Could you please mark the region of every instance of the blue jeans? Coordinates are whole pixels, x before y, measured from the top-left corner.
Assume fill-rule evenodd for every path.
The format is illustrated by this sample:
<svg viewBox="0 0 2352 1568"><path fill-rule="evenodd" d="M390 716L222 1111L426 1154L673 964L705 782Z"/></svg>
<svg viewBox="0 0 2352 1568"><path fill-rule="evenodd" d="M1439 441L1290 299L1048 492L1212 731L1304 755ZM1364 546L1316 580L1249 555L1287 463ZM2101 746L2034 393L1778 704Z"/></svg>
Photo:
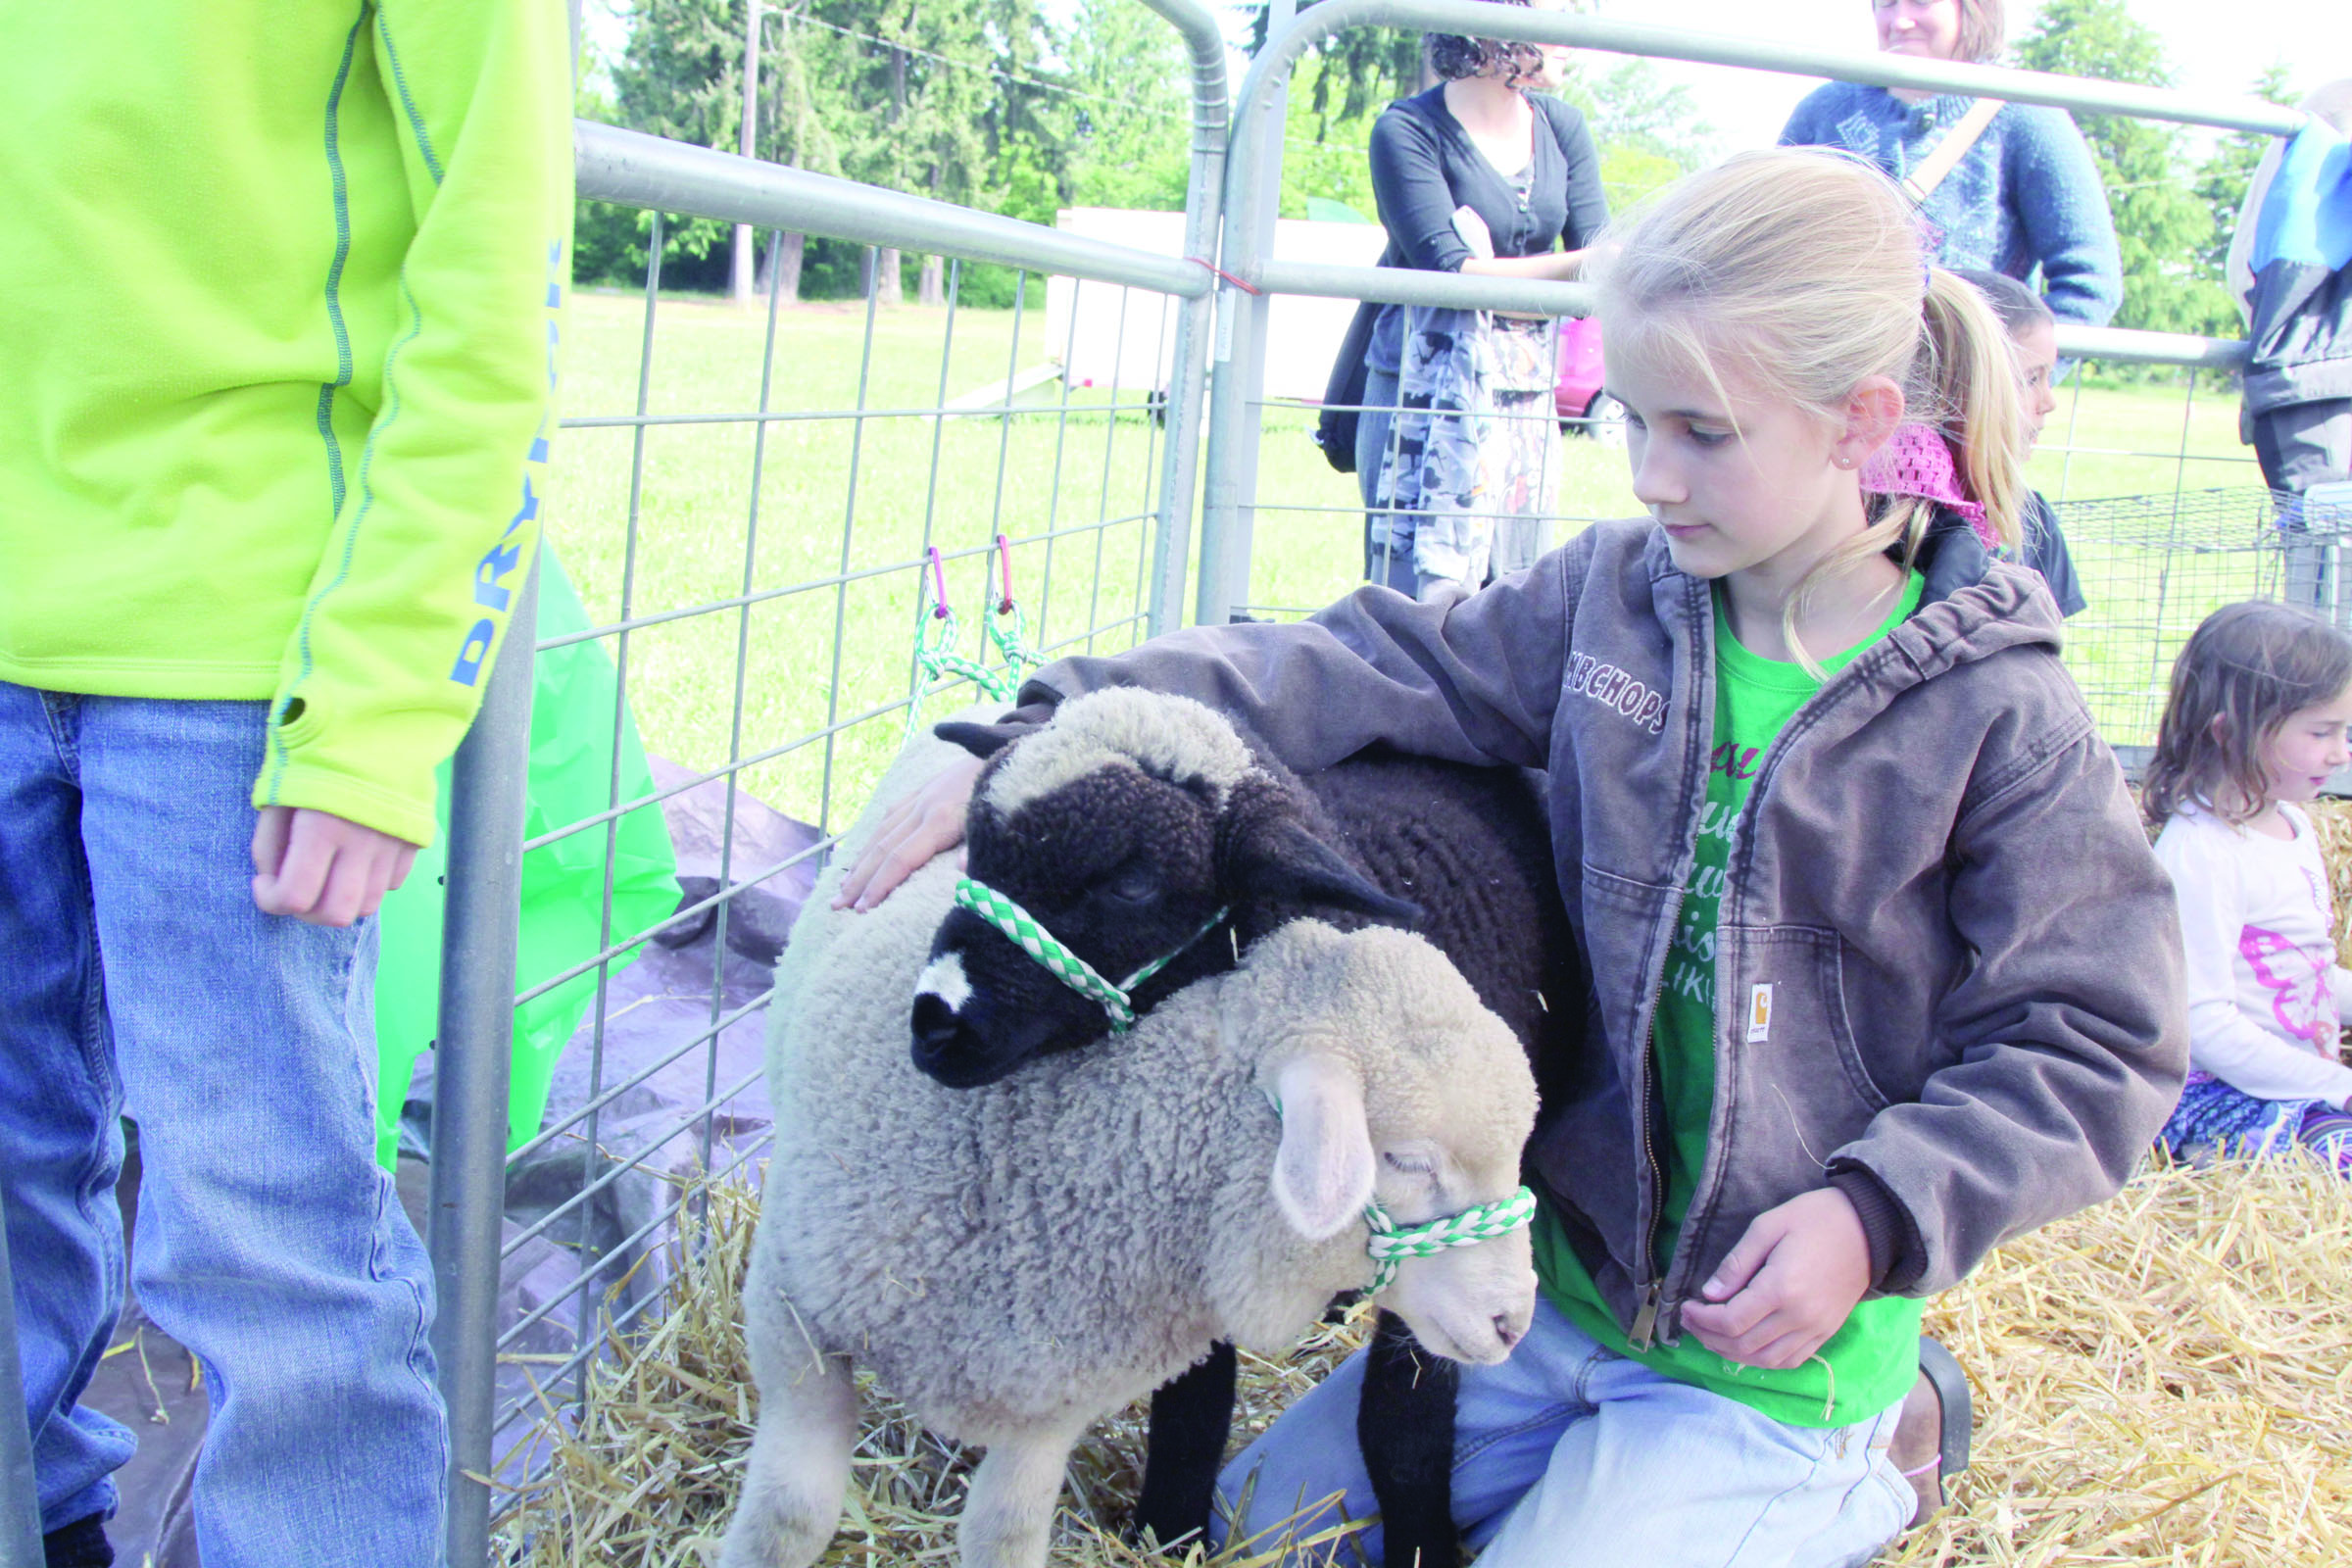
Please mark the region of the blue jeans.
<svg viewBox="0 0 2352 1568"><path fill-rule="evenodd" d="M337 931L258 912L250 895L251 784L263 761L265 704L76 697L0 682L0 1163L43 1527L51 1531L116 1505L111 1474L133 1450L131 1433L75 1402L110 1341L123 1290L123 1240L113 1191L122 1156L120 1116L138 1122L144 1171L134 1280L146 1313L201 1360L212 1413L192 1501L207 1568L368 1564L372 1568L426 1568L440 1561L448 1442L426 1339L434 1295L426 1256L372 1151L374 923Z"/></svg>
<svg viewBox="0 0 2352 1568"><path fill-rule="evenodd" d="M1901 1403L1850 1427L1820 1429L1787 1425L1730 1399L1671 1379L1602 1348L1541 1298L1529 1335L1499 1366L1464 1366L1458 1401L1453 1490L1454 1518L1485 1568L1825 1568L1865 1563L1908 1522L1916 1496L1887 1454ZM1219 1544L1236 1530L1269 1551L1294 1513L1298 1537L1377 1511L1354 1434L1364 1360L1359 1352L1294 1405L1220 1476L1220 1515L1228 1514L1254 1478L1248 1519L1212 1530ZM1358 1535L1362 1556L1328 1544L1295 1553L1292 1562L1381 1562L1381 1535L1376 1527Z"/></svg>

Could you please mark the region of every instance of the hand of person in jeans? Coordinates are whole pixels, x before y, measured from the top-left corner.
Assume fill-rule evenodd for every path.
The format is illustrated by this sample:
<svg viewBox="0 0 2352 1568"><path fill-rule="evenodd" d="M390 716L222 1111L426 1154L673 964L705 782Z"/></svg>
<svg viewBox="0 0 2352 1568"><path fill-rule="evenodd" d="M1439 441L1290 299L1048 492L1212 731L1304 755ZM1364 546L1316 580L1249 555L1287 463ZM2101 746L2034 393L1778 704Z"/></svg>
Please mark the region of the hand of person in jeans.
<svg viewBox="0 0 2352 1568"><path fill-rule="evenodd" d="M251 847L256 873L251 887L256 905L264 913L289 915L320 926L344 927L376 912L386 893L402 885L414 861L418 846L324 811L274 806L260 808Z"/></svg>
<svg viewBox="0 0 2352 1568"><path fill-rule="evenodd" d="M1870 1286L1869 1243L1851 1200L1832 1187L1804 1194L1758 1216L1701 1290L1702 1300L1686 1304L1681 1318L1706 1348L1736 1363L1785 1371L1802 1365L1841 1327Z"/></svg>

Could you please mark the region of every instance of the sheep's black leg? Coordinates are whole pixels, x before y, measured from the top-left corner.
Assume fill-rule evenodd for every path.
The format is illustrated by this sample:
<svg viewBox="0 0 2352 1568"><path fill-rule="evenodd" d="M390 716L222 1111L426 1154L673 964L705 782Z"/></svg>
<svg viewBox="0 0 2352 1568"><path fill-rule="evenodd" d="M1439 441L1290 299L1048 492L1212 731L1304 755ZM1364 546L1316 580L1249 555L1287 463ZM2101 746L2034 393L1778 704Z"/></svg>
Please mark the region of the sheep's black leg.
<svg viewBox="0 0 2352 1568"><path fill-rule="evenodd" d="M1217 1476L1230 1427L1236 1384L1236 1354L1231 1343L1219 1342L1204 1360L1158 1389L1152 1396L1143 1485L1132 1527L1139 1541L1148 1530L1163 1547L1187 1538L1204 1540Z"/></svg>
<svg viewBox="0 0 2352 1568"><path fill-rule="evenodd" d="M1460 1543L1451 1515L1451 1478L1459 1371L1455 1363L1421 1349L1400 1318L1382 1309L1369 1351L1358 1415L1358 1440L1383 1522L1385 1568L1459 1568Z"/></svg>

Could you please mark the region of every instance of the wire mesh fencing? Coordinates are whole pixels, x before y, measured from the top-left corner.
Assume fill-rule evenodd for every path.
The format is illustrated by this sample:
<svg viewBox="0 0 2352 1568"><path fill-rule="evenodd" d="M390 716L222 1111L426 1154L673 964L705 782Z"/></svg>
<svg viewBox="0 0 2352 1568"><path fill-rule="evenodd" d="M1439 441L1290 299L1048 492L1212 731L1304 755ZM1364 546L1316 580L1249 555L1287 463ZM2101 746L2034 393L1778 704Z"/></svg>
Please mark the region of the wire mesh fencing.
<svg viewBox="0 0 2352 1568"><path fill-rule="evenodd" d="M1124 649L1147 634L1160 543L1176 296L1098 280L945 260L937 307L884 308L878 284L896 254L870 250L866 297L851 303L786 307L772 286L756 310L662 293L662 217L653 217L643 289L575 296L566 319L564 465L541 558L536 645L540 705L533 713L509 1147L503 1165L488 1458L502 1512L529 1495L530 1477L591 1388L589 1368L660 1308L669 1242L698 1180L750 1181L768 1141L762 1024L774 960L836 840L913 723L1013 688L1035 663L1065 653ZM594 913L533 936L531 865L561 859L574 867L573 907ZM429 1070L413 1093L414 1148L432 1146ZM550 687L552 664L585 652L602 680ZM535 1045L527 1024L552 1013L560 1033ZM1107 344L1084 376L1064 372Z"/></svg>
<svg viewBox="0 0 2352 1568"><path fill-rule="evenodd" d="M2179 492L2077 499L2057 506L2088 606L2066 623L2065 659L2105 738L2133 760L2152 743L2169 690L2173 661L2199 621L2222 605L2246 599L2281 597L2286 582L2285 554L2271 491L2258 485Z"/></svg>

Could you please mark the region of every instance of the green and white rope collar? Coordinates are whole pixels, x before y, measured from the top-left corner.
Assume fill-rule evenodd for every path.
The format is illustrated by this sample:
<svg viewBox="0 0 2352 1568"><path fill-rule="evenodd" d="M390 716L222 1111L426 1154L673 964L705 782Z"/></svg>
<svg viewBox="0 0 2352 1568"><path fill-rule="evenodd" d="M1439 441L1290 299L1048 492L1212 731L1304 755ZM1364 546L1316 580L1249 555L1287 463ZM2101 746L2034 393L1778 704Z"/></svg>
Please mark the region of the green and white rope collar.
<svg viewBox="0 0 2352 1568"><path fill-rule="evenodd" d="M1064 985L1103 1006L1114 1032L1126 1032L1135 1022L1131 994L1140 986L1227 920L1229 908L1221 908L1172 952L1140 967L1121 984L1114 985L1057 939L1018 904L985 884L964 876L956 884L955 903L991 923ZM1366 1205L1367 1251L1376 1266L1370 1289L1375 1295L1393 1283L1401 1261L1506 1236L1529 1225L1536 1211L1536 1196L1524 1185L1508 1198L1410 1227L1398 1227L1376 1199ZM1280 1102L1267 1096L1279 1118Z"/></svg>
<svg viewBox="0 0 2352 1568"><path fill-rule="evenodd" d="M1104 1007L1113 1032L1124 1033L1136 1022L1132 997L1135 990L1226 921L1230 908L1220 907L1204 924L1171 952L1140 967L1119 984L1113 984L1054 937L1044 925L1015 902L984 884L967 877L957 880L954 903L987 920L1063 984Z"/></svg>
<svg viewBox="0 0 2352 1568"><path fill-rule="evenodd" d="M1398 1227L1376 1197L1365 1205L1364 1216L1369 1233L1366 1250L1376 1265L1368 1293L1376 1295L1394 1282L1401 1261L1408 1258L1430 1256L1446 1250L1497 1239L1529 1226L1537 1210L1537 1200L1531 1189L1523 1184L1508 1198L1409 1227ZM1278 1120L1283 1116L1280 1100L1269 1089L1265 1096Z"/></svg>
<svg viewBox="0 0 2352 1568"><path fill-rule="evenodd" d="M1370 1290L1374 1295L1388 1288L1395 1278L1401 1261L1506 1236L1529 1225L1536 1211L1536 1198L1530 1189L1523 1185L1509 1198L1415 1226L1398 1228L1376 1199L1366 1206L1365 1217L1370 1233L1367 1250L1376 1264Z"/></svg>

